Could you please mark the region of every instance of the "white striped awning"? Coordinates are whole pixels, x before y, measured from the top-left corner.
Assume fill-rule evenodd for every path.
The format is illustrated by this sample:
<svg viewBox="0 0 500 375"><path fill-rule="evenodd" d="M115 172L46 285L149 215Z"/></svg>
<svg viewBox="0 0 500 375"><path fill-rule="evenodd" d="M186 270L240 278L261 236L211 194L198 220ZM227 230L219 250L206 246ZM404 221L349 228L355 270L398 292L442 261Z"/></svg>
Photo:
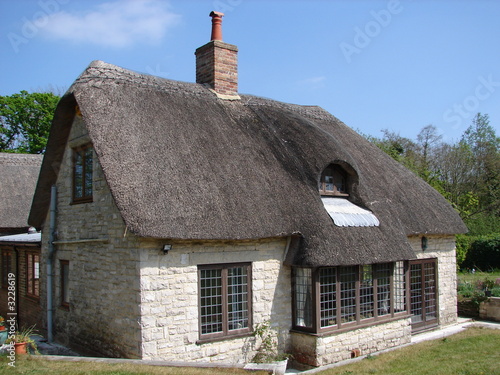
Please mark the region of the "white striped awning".
<svg viewBox="0 0 500 375"><path fill-rule="evenodd" d="M362 208L352 203L345 198L333 197L321 197L325 208L333 220L335 225L343 227L362 227L379 226L379 221L375 215L370 211Z"/></svg>

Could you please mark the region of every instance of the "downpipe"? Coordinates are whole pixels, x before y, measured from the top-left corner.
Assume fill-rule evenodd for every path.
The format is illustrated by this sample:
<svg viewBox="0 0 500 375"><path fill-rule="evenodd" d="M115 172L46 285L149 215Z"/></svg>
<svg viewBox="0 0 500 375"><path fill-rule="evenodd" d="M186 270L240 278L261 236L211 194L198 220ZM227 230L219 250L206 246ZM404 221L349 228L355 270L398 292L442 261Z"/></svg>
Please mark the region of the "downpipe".
<svg viewBox="0 0 500 375"><path fill-rule="evenodd" d="M49 234L48 250L47 269L47 341L52 344L53 340L53 274L55 249L54 245L56 229L56 214L57 204L56 200L57 196L57 188L54 184L51 188L50 213Z"/></svg>

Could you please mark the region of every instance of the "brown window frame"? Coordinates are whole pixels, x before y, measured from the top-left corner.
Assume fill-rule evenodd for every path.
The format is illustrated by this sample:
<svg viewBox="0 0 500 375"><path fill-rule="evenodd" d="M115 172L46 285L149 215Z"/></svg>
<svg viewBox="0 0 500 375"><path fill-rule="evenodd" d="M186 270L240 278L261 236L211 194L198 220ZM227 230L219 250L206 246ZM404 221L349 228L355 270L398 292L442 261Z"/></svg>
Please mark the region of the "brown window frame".
<svg viewBox="0 0 500 375"><path fill-rule="evenodd" d="M294 267L292 271L292 326L294 330L319 334L333 331L346 330L377 324L409 316L409 269L408 262L390 262L381 264L311 268ZM310 270L310 282L304 282L303 278L297 277L304 270ZM328 270L332 270L331 277L322 282L322 273ZM392 270L387 276L379 274L390 263ZM311 296L304 297L304 285L309 288L310 283ZM389 285L389 299L385 296L382 288ZM372 278L366 278L366 269L371 269ZM386 311L382 304L388 301L390 311ZM397 263L400 268L401 273L396 276L395 271ZM371 303L371 316L366 316L366 312ZM389 284L380 282L385 278L389 278ZM301 303L304 307L304 311L297 307ZM402 303L404 308L395 308ZM299 319L303 319L304 324L299 324ZM370 287L364 286L367 282L372 285ZM404 287L399 288L399 283L403 283ZM328 311L331 311L331 317L327 316ZM307 321L303 316L309 316ZM346 275L351 275L350 280ZM328 296L334 296L328 300ZM328 321L328 325L322 323ZM352 270L349 274L348 269Z"/></svg>
<svg viewBox="0 0 500 375"><path fill-rule="evenodd" d="M69 261L67 260L60 260L60 296L60 303L61 307L68 309L69 309L70 304L69 299L69 275L70 271L69 266ZM65 274L64 270L67 269L67 279L65 282ZM68 290L66 289L68 286Z"/></svg>
<svg viewBox="0 0 500 375"><path fill-rule="evenodd" d="M349 196L348 191L348 175L346 171L339 165L331 164L325 168L321 174L319 185L319 191L321 195L332 196L338 196L345 197ZM342 180L340 184L341 189L338 188L339 182L334 178L339 175ZM330 189L327 189L327 185L332 184L334 186ZM327 177L331 177L332 181L327 181Z"/></svg>
<svg viewBox="0 0 500 375"><path fill-rule="evenodd" d="M93 174L94 170L93 163L94 156L92 144L87 144L79 147L73 148L72 153L72 204L89 203L93 201ZM87 175L88 171L87 166L88 154L89 150L91 153L91 174L90 189L87 189ZM78 157L81 157L81 182L77 182L77 167ZM77 196L77 188L81 188L81 196Z"/></svg>
<svg viewBox="0 0 500 375"><path fill-rule="evenodd" d="M3 249L1 252L2 267L1 269L2 273L1 280L1 284L2 288L8 288L9 284L8 283L8 277L9 273L13 273L14 271L13 257L13 253L11 250L7 250Z"/></svg>
<svg viewBox="0 0 500 375"><path fill-rule="evenodd" d="M40 298L40 253L38 252L26 251L26 295L31 298L38 299ZM36 268L35 264L38 264L38 271ZM34 258L38 258L37 262ZM38 274L38 277L35 276Z"/></svg>
<svg viewBox="0 0 500 375"><path fill-rule="evenodd" d="M252 268L251 263L231 263L227 264L198 265L198 292L199 314L199 342L210 341L247 335L252 332ZM204 316L215 315L217 314L203 314L204 308L210 308L202 301L214 296L204 296L203 289L203 275L204 271L220 271L220 280L221 278L220 289L221 293L220 298L220 308L221 322L215 322L215 324L221 324L222 329L217 331L204 333L204 327L210 324L203 325ZM240 284L246 286L243 293L236 293L239 295L246 294L246 300L242 301L235 301L236 304L240 303L246 306L246 310L241 310L245 315L243 320L246 320L246 326L238 329L230 329L230 307L231 302L229 300L228 269L244 268L246 272L246 284ZM238 287L240 283L233 286ZM233 320L233 323L239 320Z"/></svg>

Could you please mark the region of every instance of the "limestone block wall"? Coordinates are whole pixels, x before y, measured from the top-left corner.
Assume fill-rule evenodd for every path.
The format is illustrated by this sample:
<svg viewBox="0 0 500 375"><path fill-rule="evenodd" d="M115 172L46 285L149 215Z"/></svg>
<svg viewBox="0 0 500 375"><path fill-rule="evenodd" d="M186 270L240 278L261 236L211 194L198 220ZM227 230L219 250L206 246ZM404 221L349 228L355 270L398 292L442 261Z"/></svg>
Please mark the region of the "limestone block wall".
<svg viewBox="0 0 500 375"><path fill-rule="evenodd" d="M289 330L291 326L291 298L290 269L282 265L287 239L269 239L254 241L215 242L200 243L190 242L172 242L172 249L166 255L161 252L163 241L144 240L140 243L143 250L140 257L142 346L144 359L151 359L237 363L250 361L255 353L255 337L249 336L240 338L224 339L214 342L196 343L199 339L198 316L198 265L225 263L252 262L252 297L253 325L269 320L278 333L279 343L282 350L286 350L289 345Z"/></svg>
<svg viewBox="0 0 500 375"><path fill-rule="evenodd" d="M410 319L406 318L387 323L356 329L341 333L334 333L323 336L318 336L297 332L291 333L291 342L294 358L299 361L314 366L321 366L352 358L353 354L356 356L368 354L409 343L411 340L411 332Z"/></svg>
<svg viewBox="0 0 500 375"><path fill-rule="evenodd" d="M141 357L140 332L140 292L138 273L139 250L134 236L126 236L126 228L114 203L97 158L93 157L93 203L72 204L72 147L78 147L89 142L83 122L77 115L74 122L65 152L57 182L57 219L53 285L54 315L54 336L57 341L81 349L98 352L111 357L126 357L137 358ZM47 216L43 233L43 251L41 268L41 298L43 315L46 324L47 245L49 232ZM69 261L69 308L61 306L61 260Z"/></svg>
<svg viewBox="0 0 500 375"><path fill-rule="evenodd" d="M422 236L413 236L409 237L409 242L417 255L418 259L437 258L438 270L438 296L439 318L439 324L443 326L456 323L457 319L457 276L455 236L449 235L447 236L426 236L428 239L428 246L426 250L422 250L421 241Z"/></svg>

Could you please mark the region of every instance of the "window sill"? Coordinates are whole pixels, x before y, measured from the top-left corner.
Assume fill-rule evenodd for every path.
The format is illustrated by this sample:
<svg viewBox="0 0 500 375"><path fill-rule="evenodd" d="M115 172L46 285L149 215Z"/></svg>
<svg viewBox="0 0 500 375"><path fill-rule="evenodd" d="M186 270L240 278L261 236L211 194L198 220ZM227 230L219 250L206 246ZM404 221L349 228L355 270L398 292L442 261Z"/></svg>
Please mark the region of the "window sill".
<svg viewBox="0 0 500 375"><path fill-rule="evenodd" d="M355 323L348 323L339 328L326 328L318 332L314 332L305 330L302 330L298 328L294 328L289 331L292 333L297 333L314 336L321 337L326 337L347 332L355 330L393 322L395 321L407 319L411 317L411 314L404 312L406 313L398 313L394 316L390 318L386 318L377 320L371 320L367 322Z"/></svg>
<svg viewBox="0 0 500 375"><path fill-rule="evenodd" d="M209 338L205 338L197 340L196 343L197 345L201 345L203 344L216 342L225 341L233 339L248 337L253 335L253 332L244 332L246 333L234 334L235 335L220 336Z"/></svg>
<svg viewBox="0 0 500 375"><path fill-rule="evenodd" d="M81 199L75 200L71 200L73 201L69 204L74 205L88 203L93 203L93 197L88 198Z"/></svg>
<svg viewBox="0 0 500 375"><path fill-rule="evenodd" d="M40 301L40 296L30 295L31 294L27 294L25 295L26 299L27 299L34 302L39 303Z"/></svg>

